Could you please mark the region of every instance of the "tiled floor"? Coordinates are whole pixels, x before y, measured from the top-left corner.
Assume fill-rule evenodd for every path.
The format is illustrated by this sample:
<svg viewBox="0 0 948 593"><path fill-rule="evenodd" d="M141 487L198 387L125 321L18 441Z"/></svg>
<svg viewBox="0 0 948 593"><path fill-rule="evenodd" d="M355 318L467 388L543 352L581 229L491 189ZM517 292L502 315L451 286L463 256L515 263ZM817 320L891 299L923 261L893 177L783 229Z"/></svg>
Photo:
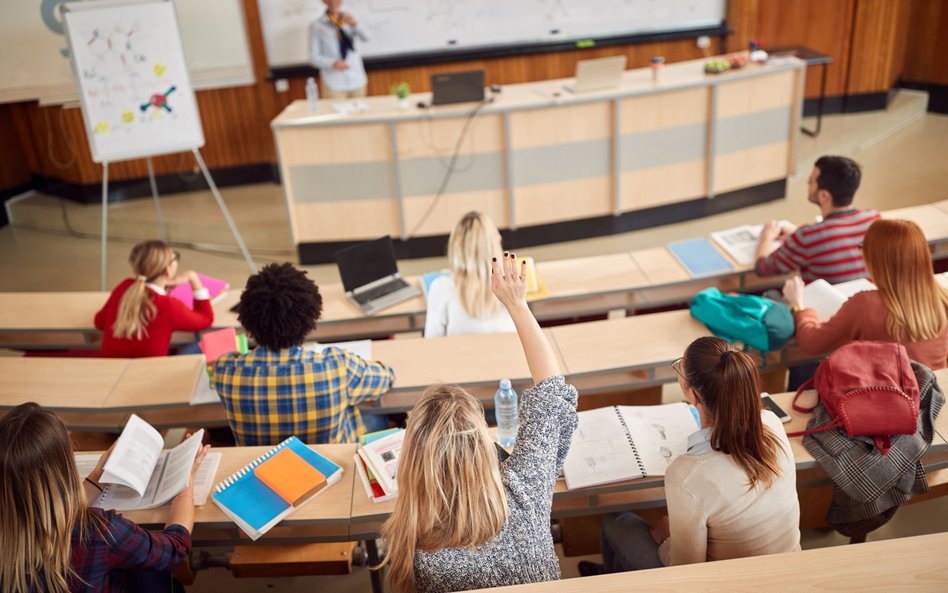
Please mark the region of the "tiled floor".
<svg viewBox="0 0 948 593"><path fill-rule="evenodd" d="M805 201L806 179L814 160L821 154L846 154L864 165L864 182L857 196L858 206L885 209L938 201L948 197L948 117L925 114L925 95L902 91L886 112L826 117L820 138L800 137L800 158L796 175L788 182L786 199L694 221L608 237L530 248L528 253L541 260L601 254L659 245L744 223L779 218L802 222L812 219L817 211ZM8 205L14 225L0 229L0 291L97 290L99 283L99 207L81 206L34 193ZM243 286L247 272L208 191L161 198L172 241L193 244L183 249L183 265L226 279L235 287ZM224 189L222 193L258 262L296 259L290 240L280 186L267 184ZM367 568L357 567L352 575L341 577L303 577L272 579L234 579L223 568L202 572L191 591L258 591L270 589L289 592L317 590L340 593L369 590ZM157 235L153 205L147 199L118 204L111 207L108 285L113 285L127 274L125 259L132 243L144 237ZM948 497L901 508L893 522L869 536L873 540L948 530ZM833 533L807 530L803 546L809 548L844 544L846 539ZM444 257L400 262L403 273L421 273L445 266ZM337 282L339 277L333 265L306 267L317 282ZM562 560L563 577L576 577L576 557ZM670 391L666 395L671 399L681 399Z"/></svg>

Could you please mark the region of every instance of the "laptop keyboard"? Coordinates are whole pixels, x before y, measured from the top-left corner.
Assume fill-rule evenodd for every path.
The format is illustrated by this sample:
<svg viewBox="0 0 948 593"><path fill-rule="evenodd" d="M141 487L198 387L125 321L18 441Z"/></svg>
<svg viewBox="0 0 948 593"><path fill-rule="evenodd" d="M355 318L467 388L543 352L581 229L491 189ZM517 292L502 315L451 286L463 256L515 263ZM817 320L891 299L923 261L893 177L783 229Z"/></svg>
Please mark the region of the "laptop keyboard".
<svg viewBox="0 0 948 593"><path fill-rule="evenodd" d="M353 297L358 303L365 304L402 289L409 286L403 279L393 279L395 280L362 293L354 294Z"/></svg>

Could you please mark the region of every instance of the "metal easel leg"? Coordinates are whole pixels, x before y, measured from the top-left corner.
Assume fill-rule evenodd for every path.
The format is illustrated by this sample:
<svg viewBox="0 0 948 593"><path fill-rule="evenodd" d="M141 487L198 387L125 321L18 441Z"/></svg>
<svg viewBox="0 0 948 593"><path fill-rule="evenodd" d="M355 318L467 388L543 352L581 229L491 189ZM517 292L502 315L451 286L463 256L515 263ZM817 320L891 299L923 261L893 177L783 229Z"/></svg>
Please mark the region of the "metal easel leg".
<svg viewBox="0 0 948 593"><path fill-rule="evenodd" d="M100 291L106 291L107 251L108 213L108 162L103 162L102 200L101 240L101 274Z"/></svg>
<svg viewBox="0 0 948 593"><path fill-rule="evenodd" d="M249 268L254 275L257 271L257 268L222 198L219 191L208 170L198 149L194 148L192 151L206 181L239 247Z"/></svg>
<svg viewBox="0 0 948 593"><path fill-rule="evenodd" d="M152 160L149 156L146 161L150 187L152 195L159 227L159 235L162 241L167 242L168 240L166 228L160 203L156 180L154 172Z"/></svg>

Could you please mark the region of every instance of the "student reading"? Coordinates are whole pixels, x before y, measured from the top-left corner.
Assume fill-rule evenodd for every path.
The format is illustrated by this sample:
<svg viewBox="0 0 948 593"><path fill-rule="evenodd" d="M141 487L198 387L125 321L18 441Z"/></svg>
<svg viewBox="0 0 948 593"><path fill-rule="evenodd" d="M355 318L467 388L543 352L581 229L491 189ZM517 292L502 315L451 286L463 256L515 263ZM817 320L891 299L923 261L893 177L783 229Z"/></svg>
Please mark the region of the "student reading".
<svg viewBox="0 0 948 593"><path fill-rule="evenodd" d="M830 320L822 321L814 310L805 307L802 280L797 276L786 281L783 294L794 312L797 342L802 350L815 354L826 354L853 340L895 341L904 344L911 359L922 363L934 370L945 368L948 355L948 291L941 287L934 276L929 246L920 227L912 221L881 219L871 224L861 247L867 271L877 289L855 293Z"/></svg>
<svg viewBox="0 0 948 593"><path fill-rule="evenodd" d="M35 403L26 403L17 407L0 421L0 551L0 593L24 593L38 591L51 593L107 591L115 592L130 591L141 592L168 591L171 584L171 570L185 561L191 549L191 533L194 521L194 478L209 446L199 449L187 488L172 499L164 531L152 534L114 512L90 507L90 503L101 493L100 477L110 452L105 453L86 480L80 480L68 432L59 417Z"/></svg>
<svg viewBox="0 0 948 593"><path fill-rule="evenodd" d="M500 255L502 250L500 234L493 222L485 215L479 212L468 212L458 223L452 231L448 242L448 257L452 274L439 277L433 281L426 296L427 306L424 336L428 338L483 333L514 332L515 328L509 314L491 293L490 276L490 259Z"/></svg>
<svg viewBox="0 0 948 593"><path fill-rule="evenodd" d="M124 280L114 289L105 305L94 317L95 327L103 331L101 357L129 358L163 356L168 355L172 334L176 331L199 331L211 326L214 316L208 294L195 271L179 272L180 255L163 242L149 239L134 246L129 256L129 262L135 276ZM176 298L168 296L166 291L183 282L189 282L194 294L194 311Z"/></svg>
<svg viewBox="0 0 948 593"><path fill-rule="evenodd" d="M522 393L517 442L511 456L500 464L479 400L461 388L441 385L431 386L409 415L398 471L399 490L393 513L381 529L389 549L382 564L388 567L388 579L397 591L445 592L559 579L559 565L553 546L549 522L554 488L577 424L577 389L565 383L554 352L526 304L525 266L517 274L514 254L493 263L492 290L510 314L516 327L535 385Z"/></svg>
<svg viewBox="0 0 948 593"><path fill-rule="evenodd" d="M618 572L800 550L799 505L796 489L796 469L790 445L780 421L772 412L762 409L757 368L752 358L717 337L705 337L695 340L686 350L683 358L673 364L681 388L689 402L697 409L703 428L689 437L687 452L672 461L666 472L665 487L668 516L653 528L632 512L605 519L602 534L603 572ZM600 567L581 562L581 574L596 574Z"/></svg>

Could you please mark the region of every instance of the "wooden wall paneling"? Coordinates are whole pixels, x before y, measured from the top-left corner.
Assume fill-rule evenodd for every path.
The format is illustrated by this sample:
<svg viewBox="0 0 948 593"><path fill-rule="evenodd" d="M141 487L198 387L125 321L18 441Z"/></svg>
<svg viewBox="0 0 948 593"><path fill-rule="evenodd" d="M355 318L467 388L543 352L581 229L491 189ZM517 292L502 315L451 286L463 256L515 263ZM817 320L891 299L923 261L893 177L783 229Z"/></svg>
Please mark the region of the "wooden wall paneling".
<svg viewBox="0 0 948 593"><path fill-rule="evenodd" d="M759 6L757 29L759 40L764 48L795 45L802 45L832 56L834 62L828 66L826 92L828 96L840 96L846 93L846 84L850 53L850 42L856 0L795 0L791 3L784 0L758 0ZM821 71L820 66L807 69L805 97L810 98L819 96Z"/></svg>
<svg viewBox="0 0 948 593"><path fill-rule="evenodd" d="M28 162L24 154L19 148L17 141L17 133L15 121L17 116L16 105L0 105L0 129L5 130L6 139L0 146L0 191L26 184L30 181L31 175Z"/></svg>
<svg viewBox="0 0 948 593"><path fill-rule="evenodd" d="M948 55L948 1L940 0L941 8L938 20L938 33L936 36L936 43L933 55L934 64L932 74L929 81L936 84L944 85L948 85Z"/></svg>
<svg viewBox="0 0 948 593"><path fill-rule="evenodd" d="M945 39L948 34L948 22L942 23L940 18L944 15L948 21L948 13L945 8L946 0L913 0L909 17L909 32L903 64L903 79L907 81L920 82L927 82L931 80L937 63L948 65L945 60L936 60L936 48L940 38Z"/></svg>
<svg viewBox="0 0 948 593"><path fill-rule="evenodd" d="M727 23L732 32L728 37L727 51L734 52L748 48L751 40L758 39L759 31L759 17L761 0L727 0Z"/></svg>
<svg viewBox="0 0 948 593"><path fill-rule="evenodd" d="M899 52L900 47L904 47L904 39L900 39L900 35L904 37L911 8L911 0L856 0L856 9L851 48L851 61L847 76L846 95L855 95L888 91L900 75L903 59Z"/></svg>

